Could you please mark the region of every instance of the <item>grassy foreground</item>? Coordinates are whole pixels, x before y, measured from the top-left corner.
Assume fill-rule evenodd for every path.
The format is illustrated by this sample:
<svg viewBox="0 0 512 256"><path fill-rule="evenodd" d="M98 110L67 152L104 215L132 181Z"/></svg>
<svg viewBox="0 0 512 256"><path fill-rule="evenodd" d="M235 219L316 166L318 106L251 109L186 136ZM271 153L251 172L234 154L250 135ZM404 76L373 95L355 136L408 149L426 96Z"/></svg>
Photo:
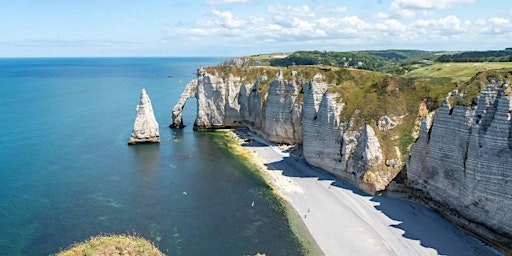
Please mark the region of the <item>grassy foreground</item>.
<svg viewBox="0 0 512 256"><path fill-rule="evenodd" d="M110 235L106 236L101 236L93 237L86 241L75 245L55 255L60 256L105 256L109 255L114 256L114 255L141 256L163 256L164 254L157 249L152 243L140 237L125 235Z"/></svg>

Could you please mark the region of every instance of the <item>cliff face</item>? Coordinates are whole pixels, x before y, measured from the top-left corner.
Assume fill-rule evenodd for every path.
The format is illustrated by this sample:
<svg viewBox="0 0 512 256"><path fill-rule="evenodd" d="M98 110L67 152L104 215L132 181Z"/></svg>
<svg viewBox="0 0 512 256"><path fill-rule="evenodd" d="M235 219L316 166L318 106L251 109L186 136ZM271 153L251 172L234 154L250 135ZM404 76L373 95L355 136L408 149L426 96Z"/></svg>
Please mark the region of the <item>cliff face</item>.
<svg viewBox="0 0 512 256"><path fill-rule="evenodd" d="M136 117L130 139L129 138L128 144L149 143L156 143L160 142L159 127L154 115L150 99L145 90L146 89L142 89L139 103L136 107Z"/></svg>
<svg viewBox="0 0 512 256"><path fill-rule="evenodd" d="M343 97L344 90L363 86L344 87L327 83L324 75L318 74L306 81L294 71L288 75L278 70L269 82L265 69L258 69L256 78L247 78L251 73L235 75L214 69L209 73L201 67L196 78L189 83L173 110L173 127L183 127L181 112L188 97L197 97L197 118L194 124L196 130L236 127L247 127L272 142L281 143L302 144L303 158L310 164L340 177L346 178L364 190L371 193L385 189L405 165L402 178L406 181L406 187L433 207L449 215L461 225L502 246L508 252L512 246L512 110L511 97L505 95L508 86L492 81L470 107L455 105L456 100L467 100L466 89L452 92L438 110L437 100L429 97L403 101L411 91L420 90L426 86L417 87L409 81L394 77L385 77L379 81L370 81L369 85L359 96L374 93L365 104L372 104L371 99L388 100L374 109L391 115L367 117L370 112L363 112L347 103ZM418 129L411 128L417 113L395 111L405 108L408 112L415 104L420 107L417 116L424 119ZM402 162L403 141L409 146L414 137L418 137L410 149L410 155L406 164ZM361 78L354 78L349 71L334 73L349 82L361 82ZM413 133L409 140L401 140L401 136L408 137L403 132ZM392 108L379 109L388 106Z"/></svg>
<svg viewBox="0 0 512 256"><path fill-rule="evenodd" d="M181 113L187 99L191 97L197 97L197 117L194 123L194 130L205 130L221 128L248 127L259 133L269 141L281 143L299 143L302 139L302 129L301 122L302 104L297 100L301 87L300 81L296 80L290 82L283 79L282 73L278 72L275 78L270 82L267 95L262 95L259 90L260 84L266 82L267 78L263 76L253 83L244 82L242 78L231 75L223 78L217 74L210 74L203 68L199 68L197 77L188 84L179 101L173 109L173 123L169 126L178 128L183 127L183 121L181 117Z"/></svg>
<svg viewBox="0 0 512 256"><path fill-rule="evenodd" d="M418 190L428 198L433 199L437 204L433 206L445 212L451 212L463 225L512 248L510 240L512 236L512 125L511 117L512 106L510 97L503 94L507 85L491 84L479 96L475 107L450 106L445 103L436 113L432 126L428 130L426 121L422 123L418 139L411 148L411 155L407 165L407 171L409 186ZM498 234L491 234L488 230L492 230Z"/></svg>
<svg viewBox="0 0 512 256"><path fill-rule="evenodd" d="M426 86L415 87L410 81L388 76L377 82L371 81L362 95L373 92L376 99L387 100L376 109L388 106L393 108L378 110L392 115L368 117L368 110L364 113L357 109L348 110L350 105L342 98L344 90L363 86L344 87L327 83L324 75L318 74L306 82L294 70L290 75L278 71L270 82L264 69L259 69L257 78L248 80L249 72L237 76L213 69L212 74L200 67L197 77L188 84L173 112L173 127L183 127L181 112L188 97L197 97L197 118L194 124L195 130L235 127L248 127L271 142L282 143L302 144L303 156L308 163L340 177L346 178L364 190L371 193L385 189L402 169L406 187L433 207L451 216L454 221L499 245L508 253L512 247L512 110L511 96L505 96L508 86L492 81L470 107L455 105L456 100L465 100L467 91L450 93L443 105L437 111L437 101L430 97L403 101L405 93L422 89ZM392 111L401 108L411 109L413 105L400 106L404 103L413 102L419 109L417 116L424 119L418 129L404 129L414 126L415 113ZM410 155L406 164L403 163L401 142L412 143L413 137L418 137L410 149ZM348 70L336 74L351 82L357 81L361 82L361 78L354 78ZM402 140L400 136L408 137L404 132L412 133L411 140ZM408 126L403 124L403 120L408 120Z"/></svg>
<svg viewBox="0 0 512 256"><path fill-rule="evenodd" d="M274 80L270 83L267 97L263 113L263 132L262 134L268 141L290 143L290 144L302 142L302 128L301 124L302 106L302 102L297 101L299 93L302 88L302 83L293 75L291 81L283 80L283 73L279 71Z"/></svg>
<svg viewBox="0 0 512 256"><path fill-rule="evenodd" d="M197 116L193 129L200 130L234 127L248 127L269 141L277 143L302 144L304 158L309 164L350 180L361 188L371 193L385 189L386 185L397 175L399 168L386 166L376 134L371 126L352 121L341 123L340 114L343 110L344 103L337 103L338 94L327 92L328 84L324 82L322 75L318 75L311 81L304 82L295 72L287 75L288 79L284 78L285 74L279 70L272 81L268 82L266 76L262 75L253 84L243 82L243 78L230 75L209 74L205 69L199 68L197 79L190 82L173 110L173 122L171 127L182 127L181 112L185 102L194 92L197 99ZM268 91L261 90L268 83Z"/></svg>
<svg viewBox="0 0 512 256"><path fill-rule="evenodd" d="M183 109L188 99L195 96L197 89L197 81L198 80L194 79L187 84L179 99L177 103L174 107L172 111L173 121L170 125L169 127L172 128L183 128L185 127L183 123L182 114Z"/></svg>
<svg viewBox="0 0 512 256"><path fill-rule="evenodd" d="M194 129L199 130L203 130L228 127L236 127L241 125L242 118L240 114L240 105L237 100L242 84L241 79L237 77L231 76L225 79L209 74L202 68L198 69L197 83L197 88L195 96L197 99L197 117L194 124Z"/></svg>
<svg viewBox="0 0 512 256"><path fill-rule="evenodd" d="M339 120L345 104L336 102L337 94L327 92L327 86L319 74L305 88L304 110L302 119L303 129L303 155L307 162L312 165L349 180L363 189L372 193L384 189L395 176L398 171L388 167L384 163L384 157L378 140L372 127L367 124L359 124L354 120L343 123Z"/></svg>

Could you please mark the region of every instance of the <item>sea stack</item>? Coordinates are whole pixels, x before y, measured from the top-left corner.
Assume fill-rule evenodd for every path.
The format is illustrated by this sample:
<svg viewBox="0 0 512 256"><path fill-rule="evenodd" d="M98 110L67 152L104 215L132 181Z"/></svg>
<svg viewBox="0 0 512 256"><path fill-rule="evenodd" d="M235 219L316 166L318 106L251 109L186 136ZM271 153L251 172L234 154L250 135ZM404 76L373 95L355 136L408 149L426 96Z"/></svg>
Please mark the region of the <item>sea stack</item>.
<svg viewBox="0 0 512 256"><path fill-rule="evenodd" d="M129 145L144 143L160 143L159 127L155 117L152 107L151 102L147 94L145 89L143 88L141 92L140 101L136 108L136 117L130 139L128 142Z"/></svg>

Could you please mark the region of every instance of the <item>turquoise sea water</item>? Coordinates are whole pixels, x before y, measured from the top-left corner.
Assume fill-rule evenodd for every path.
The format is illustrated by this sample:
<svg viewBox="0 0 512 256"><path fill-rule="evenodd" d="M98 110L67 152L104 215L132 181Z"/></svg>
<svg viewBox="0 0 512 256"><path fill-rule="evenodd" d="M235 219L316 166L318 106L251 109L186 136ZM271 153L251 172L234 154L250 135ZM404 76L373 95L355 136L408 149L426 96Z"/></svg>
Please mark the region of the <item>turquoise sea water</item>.
<svg viewBox="0 0 512 256"><path fill-rule="evenodd" d="M300 245L291 232L283 212L265 184L233 156L222 147L222 137L213 133L196 133L191 130L195 112L195 102L188 102L184 112L185 130L172 130L168 128L171 110L187 82L194 77L198 65L215 65L222 58L64 58L60 59L0 59L0 211L0 255L48 255L77 242L99 234L135 233L152 241L165 253L172 255L239 255L263 252L269 255L299 255ZM127 146L135 116L135 107L139 100L140 90L144 87L148 91L161 132L162 144Z"/></svg>

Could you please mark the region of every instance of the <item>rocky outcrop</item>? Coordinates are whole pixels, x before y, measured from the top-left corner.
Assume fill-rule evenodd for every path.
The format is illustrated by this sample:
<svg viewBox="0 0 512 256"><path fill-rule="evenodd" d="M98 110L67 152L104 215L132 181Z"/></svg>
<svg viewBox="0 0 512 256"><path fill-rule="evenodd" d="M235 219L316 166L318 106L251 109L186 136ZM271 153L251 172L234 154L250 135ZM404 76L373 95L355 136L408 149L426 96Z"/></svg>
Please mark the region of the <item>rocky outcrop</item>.
<svg viewBox="0 0 512 256"><path fill-rule="evenodd" d="M227 59L219 64L219 66L230 66L241 67L258 66L262 66L262 62L258 60L253 60L247 57L243 57L241 58L231 58Z"/></svg>
<svg viewBox="0 0 512 256"><path fill-rule="evenodd" d="M171 128L183 128L186 126L183 124L182 113L183 109L188 99L195 96L197 89L197 80L194 79L187 84L179 99L177 103L174 107L172 111L172 123L168 126Z"/></svg>
<svg viewBox="0 0 512 256"><path fill-rule="evenodd" d="M349 180L364 190L371 193L384 190L401 170L400 180L406 181L402 191L412 191L412 195L444 213L465 228L501 246L508 253L512 247L512 136L512 107L511 98L505 95L507 85L491 83L470 107L463 107L455 104L466 95L457 91L452 91L439 109L437 99L425 98L420 102L417 116L424 119L412 129L412 138L417 138L410 149L407 165L403 161L402 152L407 152L407 147L400 148L393 141L402 141L399 135L405 130L403 124L407 119L410 126L414 126L414 113L379 113L370 120L357 110L351 116L343 112L351 106L345 103L338 88L331 90L333 86L325 82L323 76L318 74L310 81L305 81L296 73L286 74L280 71L268 81L267 73L262 69L257 71L259 77L250 82L243 74L227 75L213 68L209 74L206 69L200 68L195 79L188 84L178 103L173 110L173 127L183 127L181 112L188 97L197 97L197 117L193 128L197 130L236 127L247 127L271 142L301 144L304 159L310 164L338 176Z"/></svg>
<svg viewBox="0 0 512 256"><path fill-rule="evenodd" d="M304 137L303 144L303 156L308 163L341 177L348 179L361 188L369 192L374 192L385 189L386 185L393 179L397 172L392 170L384 164L384 159L379 142L372 127L365 124L361 125L353 120L344 123L340 122L339 114L343 111L344 103L336 103L337 94L327 93L327 86L320 75L317 75L309 85L305 87L304 111L302 120Z"/></svg>
<svg viewBox="0 0 512 256"><path fill-rule="evenodd" d="M204 130L231 127L240 127L243 120L240 111L240 105L237 100L242 84L241 78L231 75L227 78L223 78L217 75L208 73L204 68L200 68L198 71L196 80L197 88L195 96L197 100L197 116L194 125L194 130Z"/></svg>
<svg viewBox="0 0 512 256"><path fill-rule="evenodd" d="M225 75L212 68L209 74L206 69L200 68L196 78L189 84L173 111L173 127L182 127L181 112L186 100L192 96L197 97L197 117L193 128L197 130L236 127L247 127L271 142L301 144L304 159L310 164L340 177L346 178L364 190L371 193L384 190L401 170L400 180L406 181L403 191L411 190L417 198L422 198L433 207L450 214L462 226L506 248L512 248L512 138L512 105L510 97L505 95L506 85L492 84L487 87L470 108L456 105L465 95L456 91L451 92L442 106L438 109L437 99L425 98L419 104L418 117L424 119L413 128L404 129L404 120L408 120L409 127L414 126L415 113L379 113L370 119L357 109L348 115L343 111L348 111L340 92L340 87L336 88L326 82L322 75L318 74L311 80L306 81L296 73L286 74L280 71L269 82L264 69L257 70L259 77L250 82L242 75ZM411 148L405 169L402 153L407 151L407 145L400 148L401 144L409 142L400 138L402 131L412 131L410 139L417 138ZM394 91L398 91L399 83Z"/></svg>
<svg viewBox="0 0 512 256"><path fill-rule="evenodd" d="M411 155L407 165L407 173L409 186L420 192L422 197L434 202L432 206L446 213L465 227L474 231L496 243L512 249L512 143L511 98L503 93L507 85L490 84L481 94L476 101L477 105L473 107L451 106L446 102L437 112L430 130L426 122L422 123L418 139L411 148Z"/></svg>
<svg viewBox="0 0 512 256"><path fill-rule="evenodd" d="M260 76L257 80L251 83L244 82L242 78L232 75L223 78L218 74L209 74L205 68L199 68L196 79L191 81L177 104L173 109L173 121L170 127L179 128L184 126L182 122L181 113L186 101L190 96L195 84L195 96L197 100L197 115L194 125L194 130L205 130L223 128L248 127L270 141L282 143L298 143L302 141L302 133L301 118L302 104L297 99L301 90L301 84L298 80L288 81L284 79L282 73L278 72L274 80L269 83L268 94L262 95L259 90L260 85L268 80L265 75Z"/></svg>
<svg viewBox="0 0 512 256"><path fill-rule="evenodd" d="M302 102L298 101L299 92L301 91L302 87L301 81L297 79L295 75L293 75L291 80L284 80L282 71L279 71L274 80L270 83L267 98L265 104L264 112L263 131L262 135L269 141L286 143L291 144L302 142L302 127L301 122L302 106Z"/></svg>
<svg viewBox="0 0 512 256"><path fill-rule="evenodd" d="M245 83L241 77L230 75L223 77L217 74L209 74L205 68L200 68L196 79L189 83L173 112L173 127L182 127L181 114L185 101L190 97L195 84L197 103L197 117L193 128L197 130L206 130L220 128L247 127L256 132L269 141L279 143L302 144L304 158L309 164L350 180L361 188L371 193L384 189L399 171L400 163L387 165L377 137L372 127L354 120L342 123L339 116L343 110L344 102L338 103L338 94L326 92L328 87L321 75L316 75L312 81L305 82L297 76L297 73L285 74L279 70L272 81L268 82L265 74L252 83ZM268 83L268 92L262 94L260 89L264 86Z"/></svg>
<svg viewBox="0 0 512 256"><path fill-rule="evenodd" d="M139 103L136 107L136 117L130 139L129 138L128 144L149 143L156 143L160 142L159 127L154 115L152 107L151 102L147 94L145 89L142 89Z"/></svg>

